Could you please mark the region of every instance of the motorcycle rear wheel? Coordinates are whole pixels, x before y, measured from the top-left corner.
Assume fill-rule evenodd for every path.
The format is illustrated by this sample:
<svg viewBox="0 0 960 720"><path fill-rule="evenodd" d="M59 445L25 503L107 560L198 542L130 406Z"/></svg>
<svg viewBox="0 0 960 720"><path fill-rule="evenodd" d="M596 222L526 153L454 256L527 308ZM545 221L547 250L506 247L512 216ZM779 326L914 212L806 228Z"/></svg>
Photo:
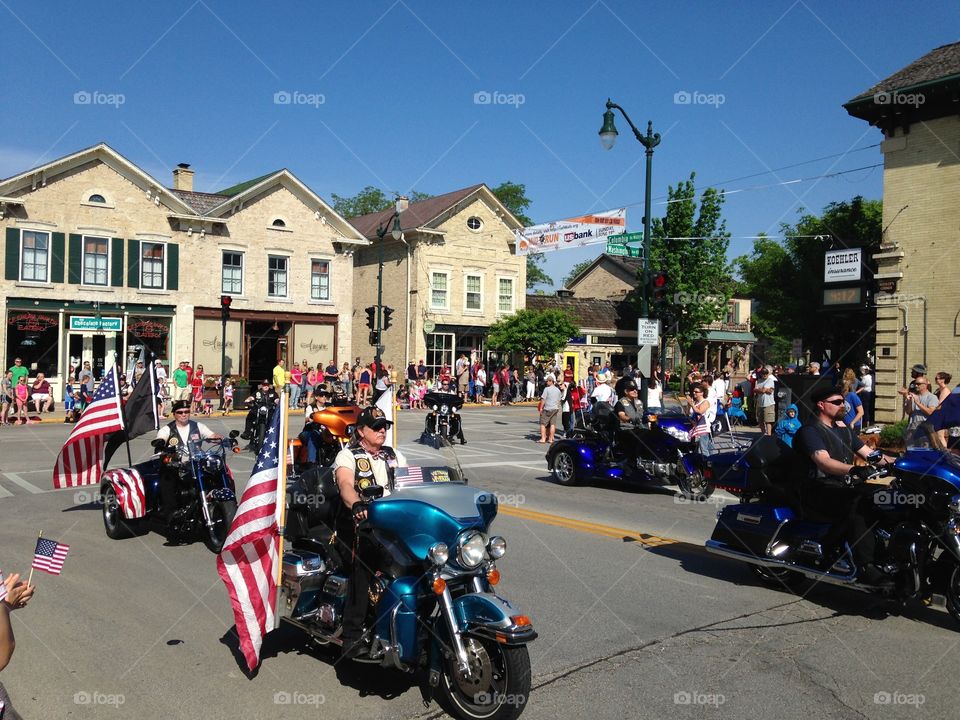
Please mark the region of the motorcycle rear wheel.
<svg viewBox="0 0 960 720"><path fill-rule="evenodd" d="M953 566L948 575L945 591L946 605L948 611L955 621L960 622L960 565L953 563Z"/></svg>
<svg viewBox="0 0 960 720"><path fill-rule="evenodd" d="M558 483L565 486L574 486L579 484L576 459L570 451L566 450L560 450L555 456L553 460L553 476Z"/></svg>
<svg viewBox="0 0 960 720"><path fill-rule="evenodd" d="M203 526L202 530L204 543L208 549L215 553L219 553L222 548L237 510L237 503L234 499L224 501L217 501L210 504L210 511L211 519L214 523L213 527Z"/></svg>
<svg viewBox="0 0 960 720"><path fill-rule="evenodd" d="M125 519L114 489L109 486L104 492L102 497L103 519L106 534L111 540L123 539L135 536L139 528L137 521Z"/></svg>
<svg viewBox="0 0 960 720"><path fill-rule="evenodd" d="M456 659L451 659L445 669L441 683L443 694L440 704L454 717L466 720L514 720L522 714L529 696L531 685L531 671L529 654L526 646L505 646L493 641L470 638L464 641L476 682L466 679L457 680Z"/></svg>
<svg viewBox="0 0 960 720"><path fill-rule="evenodd" d="M677 484L682 494L688 499L695 501L702 501L711 496L715 490L714 486L705 479L702 472L698 470L689 475L682 475L678 477Z"/></svg>

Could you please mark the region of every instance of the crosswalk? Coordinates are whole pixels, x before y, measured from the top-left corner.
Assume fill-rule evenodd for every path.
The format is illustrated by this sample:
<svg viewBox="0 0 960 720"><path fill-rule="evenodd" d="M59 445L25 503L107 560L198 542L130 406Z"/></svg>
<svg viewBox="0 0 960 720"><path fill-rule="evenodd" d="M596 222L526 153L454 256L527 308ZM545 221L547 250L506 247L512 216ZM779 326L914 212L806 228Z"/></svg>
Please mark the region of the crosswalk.
<svg viewBox="0 0 960 720"><path fill-rule="evenodd" d="M9 472L0 472L0 498L6 498L21 495L39 494L53 491L52 482L52 473L48 468L43 470L21 471L17 473Z"/></svg>

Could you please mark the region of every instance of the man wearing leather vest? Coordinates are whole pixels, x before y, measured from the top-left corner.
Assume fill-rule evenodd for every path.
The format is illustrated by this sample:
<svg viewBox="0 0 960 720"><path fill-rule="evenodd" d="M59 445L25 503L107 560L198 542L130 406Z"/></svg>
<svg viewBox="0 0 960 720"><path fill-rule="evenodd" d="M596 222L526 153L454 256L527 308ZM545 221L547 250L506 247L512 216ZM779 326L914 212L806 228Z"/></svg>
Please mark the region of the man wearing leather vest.
<svg viewBox="0 0 960 720"><path fill-rule="evenodd" d="M181 463L173 466L165 464L160 467L160 491L163 514L168 523L173 519L177 509L177 490L180 479L180 467L190 468L189 457L200 448L200 441L204 439L221 439L221 436L215 433L207 426L191 419L190 400L178 400L172 405L175 420L161 427L155 437L169 444L171 437L175 437Z"/></svg>
<svg viewBox="0 0 960 720"><path fill-rule="evenodd" d="M861 486L871 469L853 465L856 454L865 459L871 452L854 431L841 423L845 411L843 394L834 387L823 386L814 390L810 399L819 414L798 431L793 446L808 462L808 476L803 493L804 515L816 522L829 522L835 524L849 544L858 569L858 580L876 586L893 587L893 580L875 565L875 541L873 531L864 515L869 512L874 488ZM885 463L893 460L885 457Z"/></svg>
<svg viewBox="0 0 960 720"><path fill-rule="evenodd" d="M361 636L369 602L368 591L377 560L377 550L357 534L357 527L367 516L365 503L361 500L361 492L372 485L384 487L383 494L389 495L393 487L395 467L406 467L406 461L402 454L385 444L387 428L392 424L379 408L371 407L361 411L356 424L355 439L335 457L334 472L342 505L339 509L336 522L337 550L351 571L351 579L344 610L342 646L344 656L350 658L361 656L368 650Z"/></svg>
<svg viewBox="0 0 960 720"><path fill-rule="evenodd" d="M279 404L279 396L276 392L268 379L264 379L259 388L247 401L251 406L245 419L245 428L240 437L248 441L252 439L257 415L257 411L260 406L266 406L271 413Z"/></svg>

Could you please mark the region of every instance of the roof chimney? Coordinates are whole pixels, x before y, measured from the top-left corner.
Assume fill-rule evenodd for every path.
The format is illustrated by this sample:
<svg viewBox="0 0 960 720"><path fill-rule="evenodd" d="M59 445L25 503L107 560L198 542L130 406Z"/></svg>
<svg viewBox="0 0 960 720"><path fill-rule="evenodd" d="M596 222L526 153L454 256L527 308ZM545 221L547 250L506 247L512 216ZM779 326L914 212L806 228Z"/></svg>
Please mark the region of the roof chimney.
<svg viewBox="0 0 960 720"><path fill-rule="evenodd" d="M401 213L407 210L409 206L409 197L400 194L396 201L396 212Z"/></svg>
<svg viewBox="0 0 960 720"><path fill-rule="evenodd" d="M561 298L572 298L574 295L574 291L565 288L561 288L556 290L556 297Z"/></svg>
<svg viewBox="0 0 960 720"><path fill-rule="evenodd" d="M173 187L177 190L193 192L193 181L194 171L190 169L190 165L186 163L179 163L177 167L173 171Z"/></svg>

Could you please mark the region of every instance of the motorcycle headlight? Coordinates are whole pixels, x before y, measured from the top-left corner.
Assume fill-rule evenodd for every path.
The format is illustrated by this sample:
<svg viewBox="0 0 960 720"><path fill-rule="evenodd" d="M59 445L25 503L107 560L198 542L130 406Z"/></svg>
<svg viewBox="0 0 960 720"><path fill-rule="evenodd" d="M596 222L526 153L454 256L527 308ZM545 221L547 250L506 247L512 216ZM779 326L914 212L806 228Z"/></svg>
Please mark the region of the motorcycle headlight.
<svg viewBox="0 0 960 720"><path fill-rule="evenodd" d="M690 437L688 431L681 430L672 426L667 426L663 428L667 434L682 442L690 442Z"/></svg>
<svg viewBox="0 0 960 720"><path fill-rule="evenodd" d="M438 410L438 406L435 404L433 405L431 405L431 410L435 412Z"/></svg>
<svg viewBox="0 0 960 720"><path fill-rule="evenodd" d="M441 413L445 413L444 414L449 412L449 406L445 404L440 407L440 409Z"/></svg>
<svg viewBox="0 0 960 720"><path fill-rule="evenodd" d="M499 536L495 536L490 538L487 548L487 550L491 558L496 559L502 558L506 551L506 542L504 538Z"/></svg>
<svg viewBox="0 0 960 720"><path fill-rule="evenodd" d="M348 435L352 435L354 434L356 430L356 426L352 424L347 426L347 433Z"/></svg>
<svg viewBox="0 0 960 720"><path fill-rule="evenodd" d="M462 534L458 539L457 558L459 564L466 569L473 569L479 566L486 558L486 544L485 539L481 533L474 531Z"/></svg>
<svg viewBox="0 0 960 720"><path fill-rule="evenodd" d="M428 560L435 566L441 567L447 564L449 557L449 549L447 545L441 541L432 545L428 551Z"/></svg>

